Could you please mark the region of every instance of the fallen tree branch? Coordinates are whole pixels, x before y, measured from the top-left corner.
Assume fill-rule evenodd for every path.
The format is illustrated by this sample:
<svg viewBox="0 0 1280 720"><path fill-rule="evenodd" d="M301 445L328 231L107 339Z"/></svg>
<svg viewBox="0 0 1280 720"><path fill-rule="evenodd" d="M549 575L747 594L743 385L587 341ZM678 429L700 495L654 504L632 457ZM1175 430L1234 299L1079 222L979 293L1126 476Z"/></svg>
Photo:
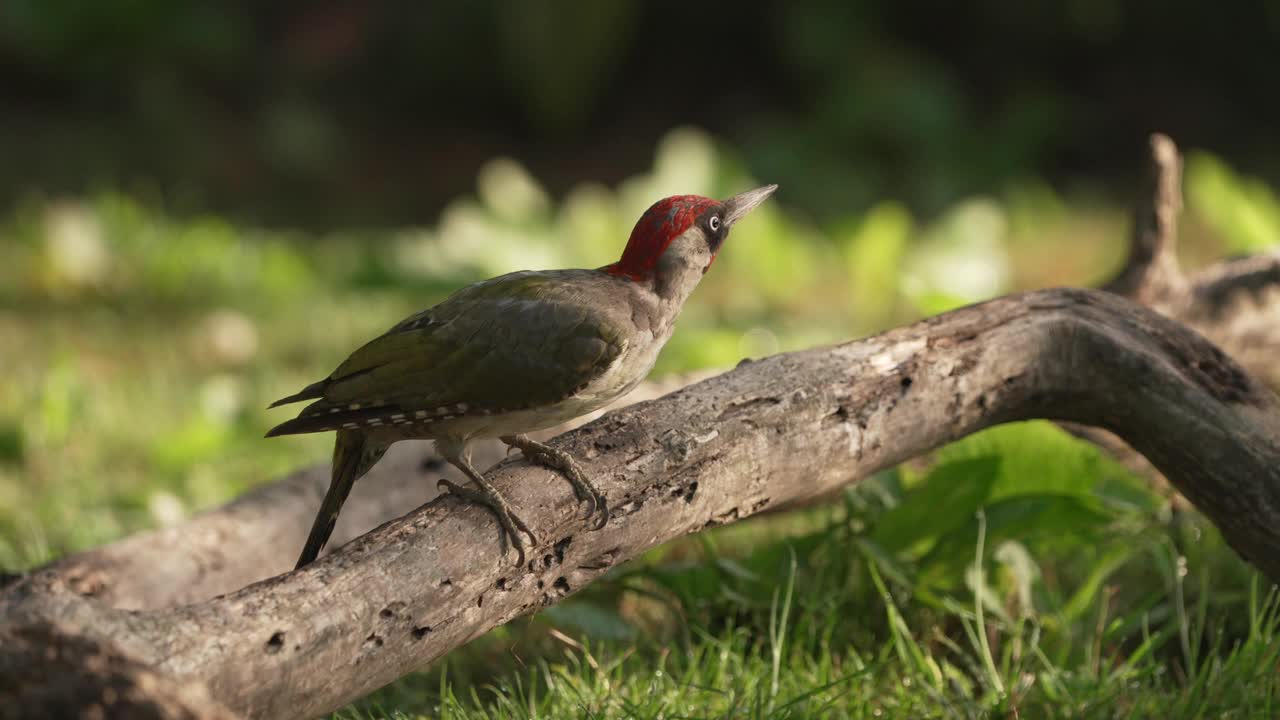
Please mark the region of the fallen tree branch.
<svg viewBox="0 0 1280 720"><path fill-rule="evenodd" d="M67 588L104 606L132 610L147 610L199 602L293 569L297 549L303 544L331 477L326 463L303 469L250 491L223 506L195 516L175 526L137 533L112 543L54 561L40 570L60 576ZM469 480L435 453L430 441L405 441L392 446L385 458L354 486L326 551L330 552L356 537L437 497L440 477L464 484ZM703 372L646 382L612 407L619 407L655 398L717 373ZM508 455L504 445L496 441L476 442L472 457L475 466L489 468ZM544 440L605 414L603 410L533 436ZM0 577L0 590L7 584ZM12 583L21 576L9 576Z"/></svg>
<svg viewBox="0 0 1280 720"><path fill-rule="evenodd" d="M1182 310L1171 315L1200 332L1224 349L1259 378L1274 388L1280 389L1280 251L1267 254L1225 261L1193 275L1189 280L1189 299L1184 302Z"/></svg>
<svg viewBox="0 0 1280 720"><path fill-rule="evenodd" d="M1280 575L1280 408L1274 395L1208 341L1178 323L1106 292L1056 289L1000 298L857 342L771 357L652 401L623 408L552 442L577 455L611 500L615 517L602 532L586 532L561 478L520 461L503 461L489 477L546 542L523 569L501 556L492 519L484 510L444 497L356 539L312 566L194 605L137 613L108 608L76 593L58 571L39 571L17 582L0 599L0 615L14 623L37 624L55 619L86 637L112 644L132 658L179 681L203 681L218 700L252 717L304 717L339 707L514 617L557 602L615 565L672 538L820 494L994 424L1036 417L1104 426L1143 453L1220 528L1231 546L1275 581Z"/></svg>
<svg viewBox="0 0 1280 720"><path fill-rule="evenodd" d="M1159 133L1150 136L1146 185L1137 202L1126 264L1102 289L1130 298L1184 323L1209 338L1253 373L1276 389L1280 387L1280 295L1280 251L1224 261L1188 277L1182 272L1177 257L1177 219L1182 207L1181 180L1182 162L1173 140Z"/></svg>
<svg viewBox="0 0 1280 720"><path fill-rule="evenodd" d="M1170 308L1180 308L1188 297L1187 282L1181 271L1176 254L1178 216L1182 208L1181 178L1182 160L1172 140L1162 134L1153 134L1149 139L1145 185L1136 204L1126 262L1114 279L1103 285L1103 289L1126 297L1169 314Z"/></svg>
<svg viewBox="0 0 1280 720"><path fill-rule="evenodd" d="M1185 324L1209 338L1259 379L1280 390L1280 252L1224 261L1189 277L1183 274L1177 255L1177 220L1182 208L1181 176L1183 164L1175 143L1167 136L1156 133L1149 137L1146 180L1135 207L1127 260L1115 277L1101 287L1154 309ZM1115 435L1103 429L1071 423L1061 423L1066 430L1101 447L1133 471L1151 477L1158 486L1168 488L1167 480L1140 454Z"/></svg>
<svg viewBox="0 0 1280 720"><path fill-rule="evenodd" d="M69 587L110 607L148 609L198 602L291 569L290 552L262 552L262 548L296 548L301 546L329 481L328 464L311 467L257 489L219 509L203 513L175 527L142 533L57 561L47 568L62 574ZM1227 261L1186 278L1176 259L1176 218L1181 206L1180 159L1171 139L1153 134L1149 147L1147 183L1138 200L1127 263L1103 289L1141 302L1192 327L1214 341L1253 374L1280 389L1280 253ZM435 497L437 478L465 481L456 470L435 456L428 442L400 442L372 472L357 484L340 517L329 551ZM1154 473L1148 462L1112 434L1096 428L1069 425L1070 430L1105 448L1135 469ZM615 406L660 396L710 374L703 373L647 383ZM475 465L486 468L504 457L505 447L494 441L476 443ZM564 426L541 434L550 438L572 426Z"/></svg>
<svg viewBox="0 0 1280 720"><path fill-rule="evenodd" d="M211 698L202 683L176 681L139 662L114 650L110 645L52 625L0 626L0 720L14 720L36 718L108 718L196 720L235 720L236 715Z"/></svg>
<svg viewBox="0 0 1280 720"><path fill-rule="evenodd" d="M515 614L555 601L616 562L668 537L712 524L830 493L849 481L992 423L1023 417L1058 418L1118 429L1170 417L1179 428L1206 420L1198 411L1207 396L1237 421L1253 413L1263 420L1229 452L1249 455L1220 467L1182 470L1172 478L1214 520L1237 549L1276 580L1278 569L1265 562L1276 515L1273 475L1241 475L1249 482L1219 497L1215 484L1274 456L1275 429L1273 400L1209 345L1172 323L1156 324L1141 311L1088 294L1053 291L1000 300L839 348L772 358L693 390L698 402L723 402L730 386L745 393L720 409L733 434L716 425L683 425L671 415L691 409L675 399L625 411L564 441L584 446L616 505L620 486L632 514L603 532L571 537L567 493L544 472L509 463L502 471L515 501L538 497L537 514L560 538L525 575L506 571L491 556L488 517L465 512L452 520L465 534L445 535L444 500L378 531L314 570L244 587L288 570L329 480L327 467L301 471L173 528L143 533L54 563L25 577L0 576L0 614L7 667L65 669L34 651L33 637L131 664L129 678L167 698L190 698L204 679L233 707L260 716L312 714L358 696ZM1150 182L1138 207L1128 261L1106 290L1141 301L1213 338L1249 371L1280 387L1280 254L1228 261L1186 278L1175 256L1180 161L1171 140L1152 136ZM435 497L435 479L456 473L419 443L402 443L356 489L335 532L333 548ZM1151 365L1201 394L1156 393L1162 408L1130 407L1097 396ZM773 368L848 360L842 380L815 383L803 378L785 392L768 383L750 390L741 378ZM806 431L779 417L829 395L840 381L852 383L834 410ZM1070 398L1062 368L1074 357L1088 377L1123 369L1086 398ZM1164 456L1148 454L1161 467L1209 463L1209 448L1181 452L1169 441ZM413 564L369 586L367 576L408 544ZM1106 430L1076 430L1135 463L1147 461ZM87 686L119 696L120 677L84 671L70 676ZM165 700L157 717L192 717L189 702ZM1000 316L1039 333L1035 342L993 325ZM681 379L643 386L638 399L656 397L687 382ZM495 444L478 447L476 461L483 468L503 458ZM951 370L947 380L918 384L939 361ZM676 511L666 523L648 524L649 511L671 505ZM931 423L919 426L900 420L932 406ZM1008 382L974 395L974 387L1004 372ZM152 666L173 680L170 691L152 681ZM413 579L429 565L438 587ZM1118 357L1088 357L1084 347L1105 348ZM0 707L16 696L0 681ZM752 480L745 487L726 482L735 472ZM1086 333L1079 327L1100 317L1108 321ZM315 661L299 662L298 653L317 653ZM455 549L482 549L472 559ZM981 354L973 344L997 343ZM260 686L274 676L275 690Z"/></svg>

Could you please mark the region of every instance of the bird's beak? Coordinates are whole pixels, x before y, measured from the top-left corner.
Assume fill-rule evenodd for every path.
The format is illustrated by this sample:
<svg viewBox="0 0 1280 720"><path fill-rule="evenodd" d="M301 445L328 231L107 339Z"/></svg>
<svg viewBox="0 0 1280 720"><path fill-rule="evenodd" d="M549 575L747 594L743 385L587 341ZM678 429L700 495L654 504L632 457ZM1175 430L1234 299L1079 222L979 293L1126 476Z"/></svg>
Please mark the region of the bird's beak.
<svg viewBox="0 0 1280 720"><path fill-rule="evenodd" d="M724 222L726 226L731 226L775 192L778 186L774 183L736 195L724 201L725 211Z"/></svg>

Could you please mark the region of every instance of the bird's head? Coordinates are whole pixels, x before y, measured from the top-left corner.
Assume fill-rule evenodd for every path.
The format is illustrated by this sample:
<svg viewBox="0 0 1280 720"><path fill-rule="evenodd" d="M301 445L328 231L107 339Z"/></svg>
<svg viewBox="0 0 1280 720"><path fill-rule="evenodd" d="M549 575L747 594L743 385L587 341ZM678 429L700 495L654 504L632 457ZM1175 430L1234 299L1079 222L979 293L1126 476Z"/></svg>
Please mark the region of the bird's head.
<svg viewBox="0 0 1280 720"><path fill-rule="evenodd" d="M620 260L604 268L606 272L640 282L652 281L661 287L694 270L703 273L709 268L734 224L767 198L777 189L777 185L767 185L720 201L696 195L686 195L667 197L655 203L640 218L633 230Z"/></svg>

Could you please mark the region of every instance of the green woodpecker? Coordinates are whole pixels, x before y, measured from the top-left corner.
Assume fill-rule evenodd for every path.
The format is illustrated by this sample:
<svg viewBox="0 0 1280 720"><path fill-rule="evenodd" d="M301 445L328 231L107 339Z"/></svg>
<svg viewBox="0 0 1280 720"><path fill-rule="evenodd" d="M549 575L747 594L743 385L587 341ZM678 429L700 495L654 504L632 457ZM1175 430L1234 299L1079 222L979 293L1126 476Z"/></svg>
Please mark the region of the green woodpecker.
<svg viewBox="0 0 1280 720"><path fill-rule="evenodd" d="M531 439L525 434L554 426L601 408L633 389L650 372L685 302L712 263L733 225L775 191L773 184L720 201L693 195L668 197L651 206L638 221L619 261L601 268L515 272L461 288L438 305L407 318L356 351L327 378L271 405L313 400L298 416L270 430L266 437L334 430L336 435L331 482L297 565L312 563L326 543L353 484L399 439L433 439L440 454L472 480L474 489L441 479L440 487L489 508L524 565L523 531L536 546L536 536L470 462L469 444L476 439L497 437L532 461L561 471L602 528L610 516L605 498L568 454Z"/></svg>

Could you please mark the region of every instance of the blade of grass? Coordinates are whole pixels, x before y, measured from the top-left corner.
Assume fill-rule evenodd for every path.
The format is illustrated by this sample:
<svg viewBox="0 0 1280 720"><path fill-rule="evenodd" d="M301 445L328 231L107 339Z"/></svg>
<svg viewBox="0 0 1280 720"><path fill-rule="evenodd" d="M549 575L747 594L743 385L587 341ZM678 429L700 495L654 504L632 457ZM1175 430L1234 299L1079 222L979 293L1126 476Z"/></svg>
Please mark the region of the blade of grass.
<svg viewBox="0 0 1280 720"><path fill-rule="evenodd" d="M981 656L990 681L999 696L1004 696L1005 692L1004 686L995 665L988 641L984 613L983 592L986 586L984 567L984 551L986 527L986 519L984 510L979 510L977 514L978 530L975 565L976 571L976 586L974 592L974 597L977 639L980 645Z"/></svg>
<svg viewBox="0 0 1280 720"><path fill-rule="evenodd" d="M795 552L790 550L787 580L782 590L783 596L781 611L778 611L778 590L775 590L770 612L769 629L771 644L771 675L769 701L770 708L778 692L782 656L784 651L788 620L791 610L792 597L797 567Z"/></svg>

